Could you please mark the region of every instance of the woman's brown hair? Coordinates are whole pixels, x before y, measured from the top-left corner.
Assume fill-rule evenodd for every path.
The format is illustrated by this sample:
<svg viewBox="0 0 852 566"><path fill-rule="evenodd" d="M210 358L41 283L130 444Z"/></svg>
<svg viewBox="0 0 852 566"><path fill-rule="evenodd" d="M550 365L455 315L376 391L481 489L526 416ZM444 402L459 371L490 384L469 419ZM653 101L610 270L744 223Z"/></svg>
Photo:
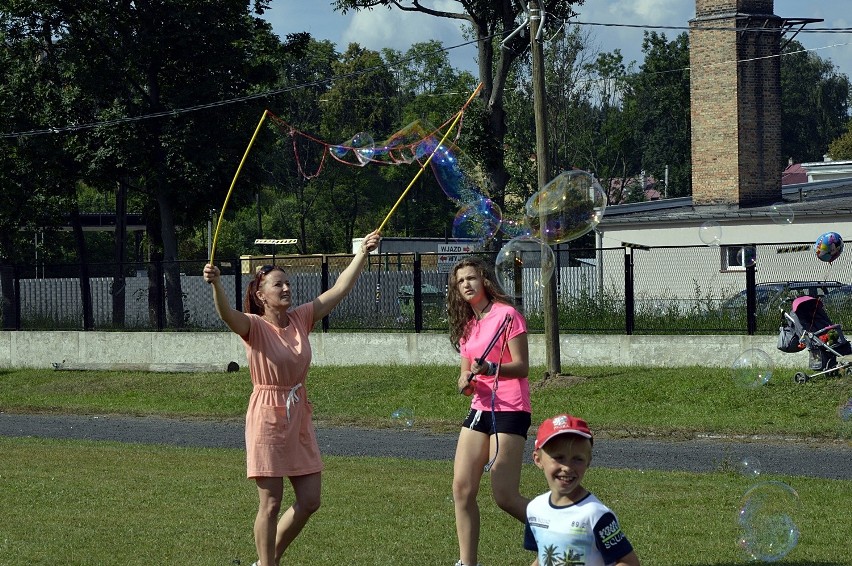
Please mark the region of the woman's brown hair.
<svg viewBox="0 0 852 566"><path fill-rule="evenodd" d="M460 351L460 342L467 337L470 331L470 323L475 314L471 306L458 289L457 272L461 269L467 267L473 267L483 281L483 285L486 295L491 301L509 304L513 304L511 297L507 295L497 280L495 272L491 265L482 258L477 256L467 256L455 264L448 276L447 307L450 341L456 351Z"/></svg>

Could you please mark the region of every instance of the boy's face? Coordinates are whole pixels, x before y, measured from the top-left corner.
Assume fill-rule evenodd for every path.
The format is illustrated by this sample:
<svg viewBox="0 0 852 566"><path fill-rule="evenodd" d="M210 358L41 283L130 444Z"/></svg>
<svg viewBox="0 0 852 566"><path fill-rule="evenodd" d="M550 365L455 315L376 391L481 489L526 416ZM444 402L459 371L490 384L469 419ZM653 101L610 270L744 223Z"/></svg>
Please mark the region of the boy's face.
<svg viewBox="0 0 852 566"><path fill-rule="evenodd" d="M553 438L538 450L534 451L533 458L536 465L542 469L551 492L551 501L554 505L562 506L574 503L585 495L586 491L581 484L585 473L591 462L591 443L589 439L573 434L562 434Z"/></svg>

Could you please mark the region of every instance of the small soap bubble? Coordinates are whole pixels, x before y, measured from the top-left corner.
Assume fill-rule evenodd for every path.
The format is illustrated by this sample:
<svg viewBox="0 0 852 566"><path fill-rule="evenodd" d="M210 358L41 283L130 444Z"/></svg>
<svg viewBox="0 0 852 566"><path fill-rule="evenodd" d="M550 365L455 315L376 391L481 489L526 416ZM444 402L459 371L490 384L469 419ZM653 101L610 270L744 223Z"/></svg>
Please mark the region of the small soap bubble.
<svg viewBox="0 0 852 566"><path fill-rule="evenodd" d="M757 388L769 382L772 376L774 365L770 356L764 351L760 349L749 349L738 356L731 366L731 377L733 381L738 387L749 388Z"/></svg>
<svg viewBox="0 0 852 566"><path fill-rule="evenodd" d="M749 477L755 478L761 474L761 464L757 458L750 456L742 459L739 463L738 468L741 475Z"/></svg>
<svg viewBox="0 0 852 566"><path fill-rule="evenodd" d="M739 265L745 268L754 266L756 263L756 248L752 246L746 246L739 249L737 253L737 261Z"/></svg>
<svg viewBox="0 0 852 566"><path fill-rule="evenodd" d="M414 422L414 413L413 409L406 407L395 410L391 415L391 419L394 425L401 427L409 428L413 426Z"/></svg>
<svg viewBox="0 0 852 566"><path fill-rule="evenodd" d="M775 224L782 225L788 225L793 223L795 215L791 206L785 203L780 202L772 205L769 212L770 217Z"/></svg>
<svg viewBox="0 0 852 566"><path fill-rule="evenodd" d="M716 247L720 246L722 234L720 223L712 220L708 220L701 225L699 229L699 237L702 242L709 246Z"/></svg>

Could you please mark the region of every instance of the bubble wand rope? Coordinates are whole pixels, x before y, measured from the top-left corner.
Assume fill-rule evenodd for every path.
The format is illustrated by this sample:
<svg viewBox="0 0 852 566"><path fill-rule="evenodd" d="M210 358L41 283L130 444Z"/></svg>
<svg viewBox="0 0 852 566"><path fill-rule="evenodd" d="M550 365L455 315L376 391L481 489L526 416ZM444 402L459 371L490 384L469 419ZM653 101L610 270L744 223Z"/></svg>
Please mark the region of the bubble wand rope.
<svg viewBox="0 0 852 566"><path fill-rule="evenodd" d="M496 344L500 337L503 333L507 326L512 321L512 317L510 314L506 314L502 322L496 331L491 340L481 355L476 360L479 365L482 365L488 355ZM459 393L468 396L472 394L474 390L474 385L472 382L473 374L468 376L468 382L466 386L458 391Z"/></svg>
<svg viewBox="0 0 852 566"><path fill-rule="evenodd" d="M448 128L447 131L422 165L419 170L408 185L377 229L377 232L381 232L389 220L392 215L397 209L416 181L420 176L431 161L433 157L440 147L444 144L450 133L455 127L462 116L466 108L472 101L481 89L484 83L480 83L475 89Z"/></svg>
<svg viewBox="0 0 852 566"><path fill-rule="evenodd" d="M502 366L502 360L508 341L512 326L512 317L507 314L507 323L503 331L504 335L504 339L501 346L500 357L494 379L494 385L491 394L491 422L495 440L495 449L494 456L488 461L484 467L484 472L490 472L496 460L499 453L499 434L497 430L495 404L497 391L499 384L499 379Z"/></svg>
<svg viewBox="0 0 852 566"><path fill-rule="evenodd" d="M268 114L268 110L264 110L263 114L246 149L237 169L228 191L224 202L220 211L212 241L209 260L208 264L213 264L214 257L218 236L226 208L239 175L263 123Z"/></svg>

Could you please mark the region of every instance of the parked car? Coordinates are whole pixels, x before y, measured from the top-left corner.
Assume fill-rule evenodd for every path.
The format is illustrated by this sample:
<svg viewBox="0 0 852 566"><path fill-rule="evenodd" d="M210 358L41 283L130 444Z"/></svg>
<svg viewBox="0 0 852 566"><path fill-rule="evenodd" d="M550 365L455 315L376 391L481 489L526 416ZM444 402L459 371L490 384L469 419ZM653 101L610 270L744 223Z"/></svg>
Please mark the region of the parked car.
<svg viewBox="0 0 852 566"><path fill-rule="evenodd" d="M852 285L845 285L836 281L785 281L783 282L773 282L759 283L755 285L756 307L756 312L761 313L769 312L773 310L787 309L794 298L805 295L816 297L827 297L832 291L839 291L845 287L850 287L850 294L852 294ZM746 311L746 289L723 301L721 306L723 310L733 311L737 310Z"/></svg>
<svg viewBox="0 0 852 566"><path fill-rule="evenodd" d="M823 303L827 310L832 311L852 310L852 285L847 284L830 290L823 299Z"/></svg>

